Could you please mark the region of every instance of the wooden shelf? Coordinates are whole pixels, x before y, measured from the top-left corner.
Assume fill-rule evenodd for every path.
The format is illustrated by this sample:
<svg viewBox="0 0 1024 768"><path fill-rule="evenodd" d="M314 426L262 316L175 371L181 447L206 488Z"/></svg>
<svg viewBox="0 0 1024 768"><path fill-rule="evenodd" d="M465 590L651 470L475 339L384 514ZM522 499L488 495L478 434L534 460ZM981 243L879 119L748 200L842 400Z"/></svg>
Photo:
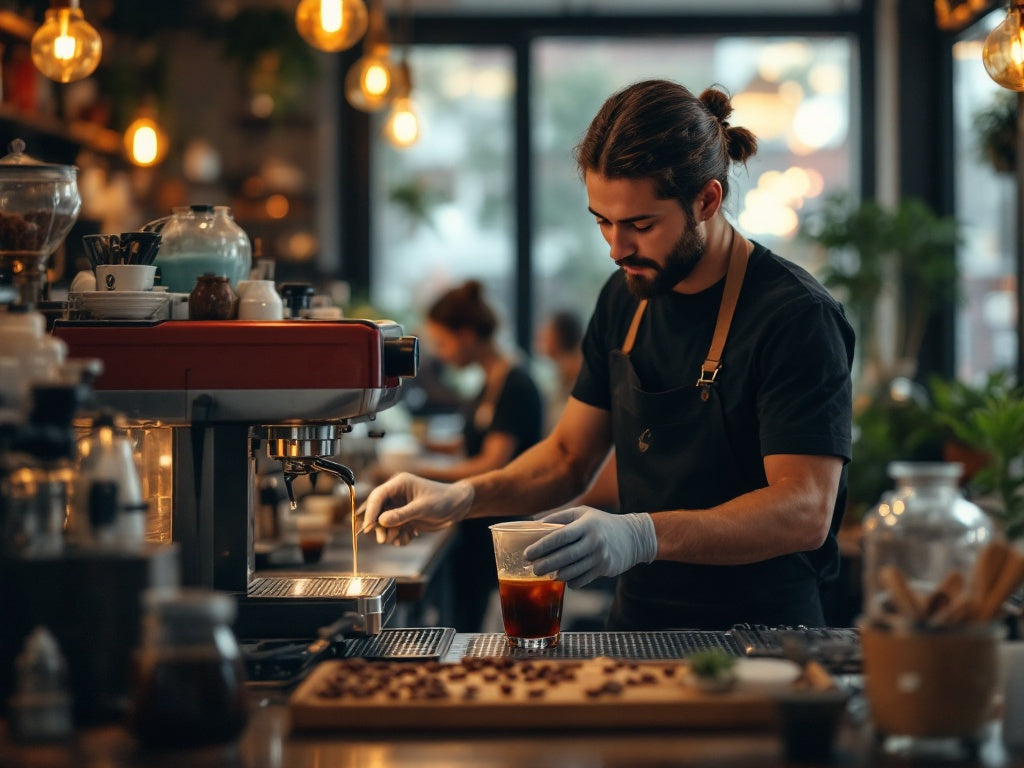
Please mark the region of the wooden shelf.
<svg viewBox="0 0 1024 768"><path fill-rule="evenodd" d="M121 136L117 131L92 123L81 121L64 122L53 117L27 114L7 104L0 104L0 120L22 126L28 131L64 140L106 155L119 155L122 149Z"/></svg>

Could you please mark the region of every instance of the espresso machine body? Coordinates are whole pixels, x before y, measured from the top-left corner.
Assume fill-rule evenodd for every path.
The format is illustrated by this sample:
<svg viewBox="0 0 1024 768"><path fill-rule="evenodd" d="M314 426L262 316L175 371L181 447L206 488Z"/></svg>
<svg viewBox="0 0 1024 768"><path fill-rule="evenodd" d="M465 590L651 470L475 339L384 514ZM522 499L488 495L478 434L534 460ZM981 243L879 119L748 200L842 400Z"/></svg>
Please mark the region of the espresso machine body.
<svg viewBox="0 0 1024 768"><path fill-rule="evenodd" d="M329 458L340 452L341 436L357 422L373 420L376 414L400 401L402 379L416 375L419 343L391 322L290 320L278 322L220 321L167 321L144 324L61 322L53 332L68 343L70 356L102 359L105 369L94 384L98 404L114 408L140 429L159 436L171 452L156 463L172 466L170 535L180 548L183 581L234 593L240 598L236 632L242 637L307 637L347 614L349 629L365 633L378 633L395 605L395 580L385 577L254 570L257 457L262 453L282 462L287 485L295 475L329 472L352 485L352 472Z"/></svg>

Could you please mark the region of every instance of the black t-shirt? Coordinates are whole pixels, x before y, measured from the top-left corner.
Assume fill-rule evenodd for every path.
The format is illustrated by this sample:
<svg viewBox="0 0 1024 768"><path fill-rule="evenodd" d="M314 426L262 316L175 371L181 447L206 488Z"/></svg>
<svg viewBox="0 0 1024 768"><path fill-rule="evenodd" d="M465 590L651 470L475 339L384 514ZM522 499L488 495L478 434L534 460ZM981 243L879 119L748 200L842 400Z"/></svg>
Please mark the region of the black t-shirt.
<svg viewBox="0 0 1024 768"><path fill-rule="evenodd" d="M760 462L763 456L782 453L838 456L849 462L851 455L852 400L850 379L855 336L840 305L809 273L755 242L725 348L717 385L727 406L728 431L735 447L746 447L746 456ZM664 391L696 382L711 342L724 287L724 279L702 292L690 295L673 292L650 300L630 358L646 392ZM572 394L580 401L607 410L611 408L610 352L622 347L639 300L627 288L624 274L620 269L605 283L583 341L584 363Z"/></svg>
<svg viewBox="0 0 1024 768"><path fill-rule="evenodd" d="M726 438L739 465L740 475L765 485L763 457L772 454L834 455L848 462L851 457L852 399L850 375L855 337L840 304L806 271L755 242L722 358L722 367L715 384L723 405ZM661 392L695 385L711 342L724 287L724 280L692 296L673 292L651 299L645 312L630 359L645 392ZM601 409L611 410L610 353L622 347L639 300L626 287L625 274L618 270L604 285L583 341L584 363L572 396ZM807 554L820 579L829 579L837 570L838 556L834 533L840 522L846 495L844 471L832 524L832 534L820 550ZM725 502L749 489L716 488L703 476L682 483L702 491L702 502L674 499L676 509L692 509ZM686 466L675 468L685 481ZM706 497L710 486L715 497Z"/></svg>
<svg viewBox="0 0 1024 768"><path fill-rule="evenodd" d="M499 432L513 435L516 439L515 457L537 442L542 438L542 401L539 389L524 368L517 366L510 369L495 404L492 418L489 425L482 429L476 424L474 416L485 394L483 390L469 403L465 413L463 436L465 454L471 457L479 454L486 436L489 432Z"/></svg>

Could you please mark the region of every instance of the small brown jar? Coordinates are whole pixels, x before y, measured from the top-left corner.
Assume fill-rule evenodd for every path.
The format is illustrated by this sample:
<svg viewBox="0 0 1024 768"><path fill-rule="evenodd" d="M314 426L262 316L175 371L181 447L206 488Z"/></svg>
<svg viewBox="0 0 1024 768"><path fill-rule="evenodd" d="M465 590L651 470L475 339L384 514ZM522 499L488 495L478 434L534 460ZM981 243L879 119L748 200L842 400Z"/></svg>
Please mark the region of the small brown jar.
<svg viewBox="0 0 1024 768"><path fill-rule="evenodd" d="M196 284L189 296L189 315L192 320L226 320L234 318L239 298L232 288L227 277L209 273L198 276Z"/></svg>

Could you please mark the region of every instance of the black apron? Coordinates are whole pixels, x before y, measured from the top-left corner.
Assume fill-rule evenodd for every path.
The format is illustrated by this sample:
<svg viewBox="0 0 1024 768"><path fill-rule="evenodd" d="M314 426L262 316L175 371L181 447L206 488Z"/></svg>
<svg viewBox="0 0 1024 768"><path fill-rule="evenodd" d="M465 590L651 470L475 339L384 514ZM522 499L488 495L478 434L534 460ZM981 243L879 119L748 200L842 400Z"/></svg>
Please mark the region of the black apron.
<svg viewBox="0 0 1024 768"><path fill-rule="evenodd" d="M695 513L764 486L763 472L756 476L740 467L728 440L718 378L730 374L719 363L748 260L748 242L734 231L731 244L729 269L711 348L695 382L668 391L645 392L629 357L647 301L639 305L623 347L611 353L612 427L616 453L621 513L693 509ZM806 555L798 553L741 566L713 566L661 561L638 565L619 576L607 628L615 630L650 630L672 628L723 630L742 622L772 625L824 626L817 574Z"/></svg>

